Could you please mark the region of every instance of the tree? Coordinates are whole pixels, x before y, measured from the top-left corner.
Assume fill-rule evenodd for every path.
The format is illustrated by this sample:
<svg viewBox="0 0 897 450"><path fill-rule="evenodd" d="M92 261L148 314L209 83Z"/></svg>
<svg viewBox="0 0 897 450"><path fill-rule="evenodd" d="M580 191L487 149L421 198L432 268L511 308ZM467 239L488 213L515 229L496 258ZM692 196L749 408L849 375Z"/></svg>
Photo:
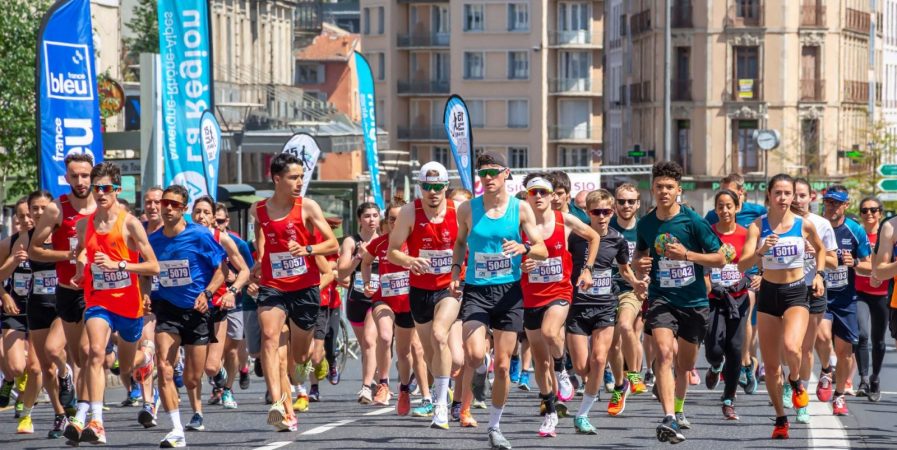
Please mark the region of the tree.
<svg viewBox="0 0 897 450"><path fill-rule="evenodd" d="M126 23L127 28L135 35L124 40L129 52L129 56L133 58L138 58L140 53L159 53L159 37L157 7L157 0L139 0L138 5L134 7L132 19Z"/></svg>
<svg viewBox="0 0 897 450"><path fill-rule="evenodd" d="M49 8L51 0L4 0L3 14L0 14L0 35L5 43L0 47L0 168L0 201L5 202L34 190L37 184L37 134L35 112L35 74L37 37L43 15ZM8 182L13 183L6 189Z"/></svg>

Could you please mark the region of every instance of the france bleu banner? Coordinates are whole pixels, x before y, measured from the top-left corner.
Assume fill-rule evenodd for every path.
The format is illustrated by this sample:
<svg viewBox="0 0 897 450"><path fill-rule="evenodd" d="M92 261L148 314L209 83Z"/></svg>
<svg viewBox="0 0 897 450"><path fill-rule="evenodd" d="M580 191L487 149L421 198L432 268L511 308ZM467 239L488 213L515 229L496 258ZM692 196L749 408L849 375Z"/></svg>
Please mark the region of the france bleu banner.
<svg viewBox="0 0 897 450"><path fill-rule="evenodd" d="M454 94L447 100L444 111L444 125L463 187L472 192L474 192L471 168L472 132L468 108L461 97Z"/></svg>
<svg viewBox="0 0 897 450"><path fill-rule="evenodd" d="M36 75L36 88L39 182L41 188L49 191L55 197L70 191L69 186L65 179L64 158L71 153L86 153L92 155L96 164L103 161L103 154L94 51L90 10L90 0L59 0L44 15L38 36Z"/></svg>
<svg viewBox="0 0 897 450"><path fill-rule="evenodd" d="M217 201L219 157L221 144L221 128L213 113L207 110L202 115L200 122L203 164L205 168L207 188L208 193Z"/></svg>
<svg viewBox="0 0 897 450"><path fill-rule="evenodd" d="M179 184L188 188L190 205L199 196L215 193L217 189L210 189L207 179L209 175L208 168L204 163L201 121L204 112L212 109L212 58L208 0L158 0L158 15L161 63L162 117L164 173L164 185Z"/></svg>
<svg viewBox="0 0 897 450"><path fill-rule="evenodd" d="M385 208L385 204L380 186L379 173L379 163L377 143L377 132L373 75L369 63L357 50L354 54L355 67L359 90L359 104L361 109L362 129L366 152L366 160L369 168L371 179L371 189L375 202L381 209Z"/></svg>

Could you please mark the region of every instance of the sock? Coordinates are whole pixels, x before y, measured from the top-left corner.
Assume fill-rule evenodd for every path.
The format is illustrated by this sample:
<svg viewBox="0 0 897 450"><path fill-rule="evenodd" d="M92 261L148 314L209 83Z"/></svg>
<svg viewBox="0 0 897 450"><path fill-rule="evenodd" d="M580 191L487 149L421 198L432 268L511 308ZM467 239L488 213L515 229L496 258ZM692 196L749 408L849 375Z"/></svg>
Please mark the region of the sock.
<svg viewBox="0 0 897 450"><path fill-rule="evenodd" d="M625 383L620 385L615 385L613 390L619 392L624 390L625 386Z"/></svg>
<svg viewBox="0 0 897 450"><path fill-rule="evenodd" d="M675 398L674 403L674 412L677 413L681 413L684 411L684 407L685 399L683 398Z"/></svg>
<svg viewBox="0 0 897 450"><path fill-rule="evenodd" d="M582 417L587 417L593 405L597 399L597 395L589 395L588 393L584 393L582 401L579 409L576 415Z"/></svg>
<svg viewBox="0 0 897 450"><path fill-rule="evenodd" d="M103 406L102 402L91 402L90 405L90 411L92 416L92 420L94 420L98 422L103 423L102 412L103 414Z"/></svg>
<svg viewBox="0 0 897 450"><path fill-rule="evenodd" d="M556 413L556 407L555 403L556 399L555 393L551 392L553 393L547 394L540 394L540 398L542 399L542 403L546 405L546 413Z"/></svg>
<svg viewBox="0 0 897 450"><path fill-rule="evenodd" d="M181 419L179 409L174 410L169 412L169 416L172 423L172 427L174 431L179 431L183 432L183 427L181 423Z"/></svg>
<svg viewBox="0 0 897 450"><path fill-rule="evenodd" d="M666 414L664 420L665 421L669 419L671 421L675 421L675 416L672 414Z"/></svg>
<svg viewBox="0 0 897 450"><path fill-rule="evenodd" d="M79 401L77 404L77 411L75 417L77 420L83 424L85 424L86 420L87 414L90 408L90 404L85 401Z"/></svg>
<svg viewBox="0 0 897 450"><path fill-rule="evenodd" d="M380 384L384 384L388 385L389 383L389 382L388 378L380 378L379 381Z"/></svg>
<svg viewBox="0 0 897 450"><path fill-rule="evenodd" d="M563 357L561 358L554 358L554 371L558 373L562 372L564 369L564 361Z"/></svg>
<svg viewBox="0 0 897 450"><path fill-rule="evenodd" d="M305 385L298 385L297 388L297 395L307 395L307 392L304 386Z"/></svg>
<svg viewBox="0 0 897 450"><path fill-rule="evenodd" d="M832 367L836 367L838 359L836 354L833 351L829 359L829 366Z"/></svg>
<svg viewBox="0 0 897 450"><path fill-rule="evenodd" d="M775 425L778 426L784 425L788 423L788 419L787 416L783 416L779 417L776 417Z"/></svg>
<svg viewBox="0 0 897 450"><path fill-rule="evenodd" d="M825 374L831 374L832 372L832 367L831 365L828 367L823 367L822 369L822 373Z"/></svg>
<svg viewBox="0 0 897 450"><path fill-rule="evenodd" d="M440 405L447 405L448 384L449 386L450 377L441 376L443 377L436 377L434 389L435 404Z"/></svg>
<svg viewBox="0 0 897 450"><path fill-rule="evenodd" d="M503 412L504 406L498 407L491 405L490 410L489 425L488 429L499 429L499 423Z"/></svg>
<svg viewBox="0 0 897 450"><path fill-rule="evenodd" d="M836 391L835 390L834 395L835 398L840 397L844 395L844 394L845 393Z"/></svg>
<svg viewBox="0 0 897 450"><path fill-rule="evenodd" d="M30 416L32 411L33 407L23 407L22 413L21 416L24 417Z"/></svg>
<svg viewBox="0 0 897 450"><path fill-rule="evenodd" d="M400 384L400 392L410 392L410 388L408 384Z"/></svg>
<svg viewBox="0 0 897 450"><path fill-rule="evenodd" d="M481 375L486 373L488 369L488 367L486 363L484 361L484 363L475 369L475 371L476 373Z"/></svg>
<svg viewBox="0 0 897 450"><path fill-rule="evenodd" d="M789 383L794 391L798 391L801 390L802 386L800 379L796 380L793 381L789 379Z"/></svg>
<svg viewBox="0 0 897 450"><path fill-rule="evenodd" d="M453 400L451 404L451 407L454 408L461 405L461 402L456 400Z"/></svg>
<svg viewBox="0 0 897 450"><path fill-rule="evenodd" d="M311 390L318 390L319 386L318 384L311 384Z"/></svg>

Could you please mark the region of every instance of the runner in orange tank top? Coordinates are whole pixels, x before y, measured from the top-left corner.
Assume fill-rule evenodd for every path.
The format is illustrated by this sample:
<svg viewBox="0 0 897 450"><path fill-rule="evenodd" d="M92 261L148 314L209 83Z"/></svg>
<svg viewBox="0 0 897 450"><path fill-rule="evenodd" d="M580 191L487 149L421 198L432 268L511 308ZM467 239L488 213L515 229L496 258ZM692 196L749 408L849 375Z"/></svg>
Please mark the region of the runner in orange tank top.
<svg viewBox="0 0 897 450"><path fill-rule="evenodd" d="M76 227L78 239L76 272L71 281L74 286L83 286L85 291L85 328L90 348L86 368L87 396L82 399L88 401L93 420L83 428L89 405L79 400L77 415L66 428L64 434L71 443L82 442L105 445L106 439L102 416L106 380L104 370L105 349L113 332L119 332L118 344L121 373L144 374L152 373L154 345L151 341L141 341L139 354L137 344L143 329L143 302L137 276L153 277L159 274L159 265L144 228L137 218L124 211L116 199L121 187L120 169L112 163L102 163L95 166L91 172L92 189L97 201L97 211L79 222Z"/></svg>

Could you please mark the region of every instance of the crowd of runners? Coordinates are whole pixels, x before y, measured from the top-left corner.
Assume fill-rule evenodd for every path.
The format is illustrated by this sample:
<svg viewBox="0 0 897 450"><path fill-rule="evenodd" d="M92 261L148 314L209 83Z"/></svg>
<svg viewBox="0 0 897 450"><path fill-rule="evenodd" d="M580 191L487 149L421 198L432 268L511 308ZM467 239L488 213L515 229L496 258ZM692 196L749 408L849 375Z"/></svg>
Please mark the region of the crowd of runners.
<svg viewBox="0 0 897 450"><path fill-rule="evenodd" d="M480 427L471 409L488 409L480 418L492 449L511 449L499 426L511 387L538 391L541 423L532 423L542 437L560 433L559 418L572 417L575 433L597 434L593 410L602 390L608 391L607 415L622 416L631 395L653 396L659 402L657 440L676 444L691 426L684 412L688 387L702 382L695 368L701 348L711 366L702 377L709 390L721 385L721 419L738 420L737 395L752 395L764 381L776 416L771 438L789 438L789 414L804 425L810 422L808 389L816 355L822 367L815 394L836 415L846 415L848 394L878 402L887 328L897 339L897 299L889 299L889 284L897 275L897 219L882 222L883 206L875 197L855 199L839 184L815 193L807 180L779 173L767 182L764 206L747 202L743 177L733 174L724 179L705 218L680 201L682 168L670 161L653 165L650 205L643 205L638 188L628 183L571 197L570 178L563 172L529 173L518 196L509 195L506 184L512 175L502 154L484 153L475 164L484 192L479 198L462 189L450 189L447 168L434 161L421 166L418 181L421 198L407 202L396 197L382 210L370 202L356 208L358 229L337 241L341 220L326 216L317 202L301 196L304 162L289 154L275 155L270 166L274 194L249 208L255 236L246 240L229 230L228 208L209 197L191 198L181 185L148 189L139 219L120 198L121 174L113 163L94 164L89 155L71 154L64 161L71 192L55 199L40 190L16 203L16 232L0 243L2 326L0 408L13 403L20 434L34 433L36 427L71 445L108 443L103 417L108 372L119 376L128 394L122 405L138 406L135 421L144 427L171 426L159 447L185 447L187 430L203 430L203 407L238 408L233 384L248 388L251 373L264 378L270 407L263 421L275 431L298 431L298 415L323 398L320 383L340 384L337 338L341 315L345 316L357 340L362 365L358 403L394 407L399 416L424 417L432 428ZM31 413L40 398L56 413L53 423L34 424ZM851 203L861 213L856 220L846 216ZM389 380L395 360L398 385ZM809 210L821 198L820 216Z"/></svg>

